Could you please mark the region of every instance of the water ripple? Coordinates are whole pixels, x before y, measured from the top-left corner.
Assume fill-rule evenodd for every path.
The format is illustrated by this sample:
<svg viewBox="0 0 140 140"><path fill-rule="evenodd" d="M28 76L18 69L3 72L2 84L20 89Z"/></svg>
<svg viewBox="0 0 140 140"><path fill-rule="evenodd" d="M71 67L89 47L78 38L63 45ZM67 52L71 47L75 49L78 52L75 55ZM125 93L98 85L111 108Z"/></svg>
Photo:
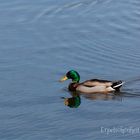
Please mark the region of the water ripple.
<svg viewBox="0 0 140 140"><path fill-rule="evenodd" d="M65 0L60 1L54 0L42 0L38 1L16 0L14 2L8 1L1 1L0 8L0 28L1 32L0 37L0 99L0 118L1 122L0 129L0 139L28 139L32 140L45 139L64 139L68 138L79 139L109 139L122 138L131 139L135 138L139 139L138 135L127 135L115 134L105 135L101 133L101 126L108 128L117 127L131 127L129 126L139 127L140 87L139 88L140 65L140 51L139 47L140 41L140 0L77 0L73 1ZM81 81L90 78L103 78L112 80L121 79L125 79L127 82L122 89L121 95L115 95L109 96L103 95L103 99L100 95L81 96L81 104L79 108L73 109L67 108L60 97L65 97L70 96L67 90L62 90L68 85L69 81L62 84L58 83L58 79L70 69L75 69L81 74ZM96 99L94 100L87 100L89 99Z"/></svg>

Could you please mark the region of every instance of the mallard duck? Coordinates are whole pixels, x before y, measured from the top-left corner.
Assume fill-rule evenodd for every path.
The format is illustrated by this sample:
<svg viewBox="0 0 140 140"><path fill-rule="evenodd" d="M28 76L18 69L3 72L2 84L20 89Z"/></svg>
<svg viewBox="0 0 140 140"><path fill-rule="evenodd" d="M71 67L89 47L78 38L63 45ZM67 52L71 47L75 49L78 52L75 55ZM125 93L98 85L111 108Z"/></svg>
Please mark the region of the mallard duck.
<svg viewBox="0 0 140 140"><path fill-rule="evenodd" d="M77 91L83 93L109 93L115 91L120 91L120 87L124 84L124 82L120 80L118 81L113 81L103 80L95 79L87 80L81 83L79 83L80 79L80 76L78 72L74 70L71 70L67 72L65 76L60 79L60 82L62 82L68 79L72 79L72 83L69 84L68 89L71 91Z"/></svg>

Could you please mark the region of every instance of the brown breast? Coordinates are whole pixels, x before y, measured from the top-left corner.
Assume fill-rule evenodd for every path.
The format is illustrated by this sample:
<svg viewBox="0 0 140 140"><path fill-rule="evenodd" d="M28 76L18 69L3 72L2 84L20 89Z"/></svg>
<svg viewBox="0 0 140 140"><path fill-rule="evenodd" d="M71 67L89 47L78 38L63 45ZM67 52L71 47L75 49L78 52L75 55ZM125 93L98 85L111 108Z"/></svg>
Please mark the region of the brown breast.
<svg viewBox="0 0 140 140"><path fill-rule="evenodd" d="M71 91L76 91L76 87L77 88L79 84L77 83L70 83L68 89Z"/></svg>

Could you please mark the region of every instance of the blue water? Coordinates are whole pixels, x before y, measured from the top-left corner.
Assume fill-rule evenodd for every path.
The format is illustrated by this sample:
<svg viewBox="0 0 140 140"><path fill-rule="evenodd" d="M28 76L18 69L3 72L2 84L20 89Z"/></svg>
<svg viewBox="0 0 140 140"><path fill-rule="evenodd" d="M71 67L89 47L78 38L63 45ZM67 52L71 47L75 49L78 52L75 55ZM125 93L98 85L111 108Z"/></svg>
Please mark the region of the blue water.
<svg viewBox="0 0 140 140"><path fill-rule="evenodd" d="M69 140L74 139L87 140L106 140L110 139L117 140L130 140L139 139L140 135L140 131L131 132L133 130L140 129L140 80L134 81L140 77L140 0L77 0L73 1L67 0L63 0L59 1L55 0L12 0L1 0L0 3L0 140ZM72 96L67 90L67 86L70 81L63 83L57 81L70 69L75 69L81 74L81 81L92 78L96 78L112 80L120 80L133 81L127 84L121 89L121 93L116 95L103 95L97 94L80 96L81 104L76 108L70 108L64 105L64 98L72 98ZM113 132L107 133L107 130L115 128L120 132ZM127 128L130 131L123 133Z"/></svg>

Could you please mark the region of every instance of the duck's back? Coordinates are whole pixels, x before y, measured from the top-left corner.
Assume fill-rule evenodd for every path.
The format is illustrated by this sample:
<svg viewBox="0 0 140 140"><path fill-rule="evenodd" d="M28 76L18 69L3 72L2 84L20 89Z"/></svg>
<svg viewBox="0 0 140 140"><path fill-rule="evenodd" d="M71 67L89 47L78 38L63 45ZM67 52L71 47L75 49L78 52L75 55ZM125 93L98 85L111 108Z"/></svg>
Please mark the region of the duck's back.
<svg viewBox="0 0 140 140"><path fill-rule="evenodd" d="M112 85L112 81L106 80L94 79L90 79L92 80L83 81L85 82L81 83L82 84L85 86L91 87L94 86L111 86Z"/></svg>

